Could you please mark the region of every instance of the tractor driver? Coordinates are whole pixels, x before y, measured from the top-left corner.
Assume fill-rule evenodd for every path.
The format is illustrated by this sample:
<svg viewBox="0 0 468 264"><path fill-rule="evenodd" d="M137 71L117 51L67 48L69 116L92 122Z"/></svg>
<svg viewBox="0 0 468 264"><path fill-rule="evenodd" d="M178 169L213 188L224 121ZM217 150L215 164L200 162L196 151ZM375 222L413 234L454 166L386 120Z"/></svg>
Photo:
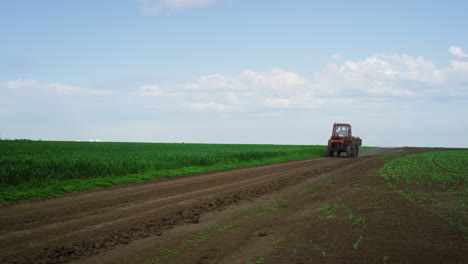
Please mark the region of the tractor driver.
<svg viewBox="0 0 468 264"><path fill-rule="evenodd" d="M341 126L338 128L337 135L340 137L346 137L347 135L346 127Z"/></svg>

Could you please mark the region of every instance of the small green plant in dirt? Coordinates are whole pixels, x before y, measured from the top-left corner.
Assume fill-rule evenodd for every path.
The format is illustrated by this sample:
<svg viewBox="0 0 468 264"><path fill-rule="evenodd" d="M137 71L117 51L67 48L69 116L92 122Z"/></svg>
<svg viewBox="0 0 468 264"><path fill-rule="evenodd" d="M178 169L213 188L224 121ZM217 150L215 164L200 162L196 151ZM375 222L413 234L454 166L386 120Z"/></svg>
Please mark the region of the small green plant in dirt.
<svg viewBox="0 0 468 264"><path fill-rule="evenodd" d="M281 208L280 205L284 203L282 200L279 202L275 202L271 204L264 207L264 210L256 214L255 213L255 217L262 217L269 214L271 212L277 211Z"/></svg>
<svg viewBox="0 0 468 264"><path fill-rule="evenodd" d="M332 220L339 218L348 219L349 223L353 225L360 224L364 224L366 223L366 219L364 216L360 217L354 215L348 205L344 204L336 203L332 204L326 204L321 207L320 210L326 214L325 219ZM342 215L344 214L342 213L348 213L347 217Z"/></svg>
<svg viewBox="0 0 468 264"><path fill-rule="evenodd" d="M156 250L159 256L154 259L145 263L161 263L173 260L180 254L179 250L175 249L171 249L163 247L161 247Z"/></svg>
<svg viewBox="0 0 468 264"><path fill-rule="evenodd" d="M350 208L348 206L344 204L335 203L333 204L326 204L321 207L321 211L322 211L328 214L334 210L342 209L346 209Z"/></svg>
<svg viewBox="0 0 468 264"><path fill-rule="evenodd" d="M391 258L387 256L383 256L382 262L383 264L387 264L387 261L391 260L389 259Z"/></svg>
<svg viewBox="0 0 468 264"><path fill-rule="evenodd" d="M233 227L232 223L231 225L223 225L217 228L216 231L221 232L226 230L229 229L233 228Z"/></svg>
<svg viewBox="0 0 468 264"><path fill-rule="evenodd" d="M181 246L171 249L163 247L156 249L158 256L149 262L147 263L163 263L174 259L184 251L189 251L196 247L202 243L209 240L217 233L225 232L229 232L229 230L236 231L240 230L239 226L235 228L232 224L221 225L217 224L212 224L202 229L188 233L185 237L185 241L182 241Z"/></svg>
<svg viewBox="0 0 468 264"><path fill-rule="evenodd" d="M318 251L316 252L320 251L320 248L318 244L317 243L313 243L313 245L312 245L315 251Z"/></svg>
<svg viewBox="0 0 468 264"><path fill-rule="evenodd" d="M266 258L264 257L259 257L258 259L252 260L249 258L247 260L246 264L264 264L266 260Z"/></svg>
<svg viewBox="0 0 468 264"><path fill-rule="evenodd" d="M233 219L240 216L245 219L249 219L253 217L257 218L261 218L266 216L273 212L280 210L286 202L283 202L283 200L278 200L265 206L257 208L252 208L245 210L243 210L237 214L231 216L231 219Z"/></svg>
<svg viewBox="0 0 468 264"><path fill-rule="evenodd" d="M331 205L330 204L326 204L322 206L321 209L323 211L327 213L330 211L331 207Z"/></svg>
<svg viewBox="0 0 468 264"><path fill-rule="evenodd" d="M354 184L352 187L356 189L364 189L369 190L372 188L368 185Z"/></svg>
<svg viewBox="0 0 468 264"><path fill-rule="evenodd" d="M278 239L273 240L273 245L278 246L280 244L285 242L286 241L282 238L278 238Z"/></svg>
<svg viewBox="0 0 468 264"><path fill-rule="evenodd" d="M353 244L353 249L356 250L359 248L360 244L363 239L363 238L364 237L360 236L357 241Z"/></svg>
<svg viewBox="0 0 468 264"><path fill-rule="evenodd" d="M350 223L354 225L357 224L365 224L366 220L366 218L364 216L360 217L356 217L351 213L348 215L348 219Z"/></svg>
<svg viewBox="0 0 468 264"><path fill-rule="evenodd" d="M189 248L195 246L197 246L199 243L204 242L208 240L212 237L214 231L215 232L224 232L224 231L233 229L233 225L232 224L228 225L223 225L213 224L201 230L192 232L187 235L186 236L187 239L183 242L183 247L185 248Z"/></svg>
<svg viewBox="0 0 468 264"><path fill-rule="evenodd" d="M329 220L333 220L336 219L336 216L332 214L328 214L325 218Z"/></svg>
<svg viewBox="0 0 468 264"><path fill-rule="evenodd" d="M357 216L352 212L351 207L350 209L348 205L345 204L336 203L332 204L326 204L321 207L320 210L326 214L325 219L330 220L340 219L347 220L348 222L351 226L358 225L364 225L366 222L366 217L362 216ZM363 208L358 208L358 210L362 209Z"/></svg>
<svg viewBox="0 0 468 264"><path fill-rule="evenodd" d="M298 253L298 249L297 248L293 248L292 253L293 251L293 255L294 254Z"/></svg>
<svg viewBox="0 0 468 264"><path fill-rule="evenodd" d="M316 190L326 187L328 187L334 183L337 180L333 177L322 180L318 183L310 185L303 189L298 192L297 194L302 194Z"/></svg>
<svg viewBox="0 0 468 264"><path fill-rule="evenodd" d="M326 204L322 206L320 210L324 212L326 215L326 219L332 220L336 218L335 215L332 214L332 205L328 204Z"/></svg>
<svg viewBox="0 0 468 264"><path fill-rule="evenodd" d="M312 246L314 251L321 254L324 257L328 256L327 255L326 251L320 248L320 246L316 243L312 243L312 241L310 241L310 243Z"/></svg>

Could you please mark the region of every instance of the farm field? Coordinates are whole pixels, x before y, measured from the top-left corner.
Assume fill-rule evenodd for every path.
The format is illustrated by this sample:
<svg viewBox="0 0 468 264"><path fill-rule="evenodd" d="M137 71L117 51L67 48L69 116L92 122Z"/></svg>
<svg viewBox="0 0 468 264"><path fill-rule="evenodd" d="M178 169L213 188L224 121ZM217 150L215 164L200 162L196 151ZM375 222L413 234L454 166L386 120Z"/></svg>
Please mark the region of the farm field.
<svg viewBox="0 0 468 264"><path fill-rule="evenodd" d="M423 209L428 210L447 220L449 224L458 228L468 237L468 151L438 151L407 155L390 161L383 166L380 171L381 176L387 181L387 186L396 192L419 206Z"/></svg>
<svg viewBox="0 0 468 264"><path fill-rule="evenodd" d="M0 141L0 202L53 196L73 191L78 191L121 184L132 183L196 173L286 161L323 156L325 150L324 146L252 145L230 144L189 144L155 143L71 142L23 141Z"/></svg>
<svg viewBox="0 0 468 264"><path fill-rule="evenodd" d="M428 149L422 148L402 148L398 149L383 149L363 152L360 158L349 159L343 157L327 158L321 157L288 162L155 180L145 183L122 185L100 190L92 190L51 199L5 204L0 207L0 263L258 263L464 263L468 254L468 239L466 233L466 217L467 150Z"/></svg>

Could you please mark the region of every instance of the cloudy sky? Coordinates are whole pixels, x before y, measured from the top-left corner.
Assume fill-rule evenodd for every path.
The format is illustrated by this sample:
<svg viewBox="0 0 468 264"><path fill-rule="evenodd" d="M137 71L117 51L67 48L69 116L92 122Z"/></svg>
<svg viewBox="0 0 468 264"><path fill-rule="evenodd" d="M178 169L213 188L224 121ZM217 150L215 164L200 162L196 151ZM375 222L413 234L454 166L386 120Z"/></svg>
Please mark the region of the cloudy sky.
<svg viewBox="0 0 468 264"><path fill-rule="evenodd" d="M347 122L353 125L354 134L361 136L365 145L378 146L421 146L468 147L468 28L468 1L405 1L217 0L20 0L0 2L0 131L3 138L161 142L266 143L273 144L326 144L333 122Z"/></svg>

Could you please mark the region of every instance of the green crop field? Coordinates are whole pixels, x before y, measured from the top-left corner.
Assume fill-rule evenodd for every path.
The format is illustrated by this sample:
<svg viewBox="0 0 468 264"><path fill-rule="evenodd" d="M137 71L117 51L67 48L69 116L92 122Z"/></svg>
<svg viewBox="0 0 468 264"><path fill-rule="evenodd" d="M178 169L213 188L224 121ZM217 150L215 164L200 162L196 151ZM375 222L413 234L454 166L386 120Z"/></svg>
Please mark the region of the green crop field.
<svg viewBox="0 0 468 264"><path fill-rule="evenodd" d="M410 200L420 205L420 207L434 212L444 218L452 225L457 227L468 235L468 151L463 151L445 151L429 152L418 154L413 154L397 158L390 161L385 164L380 171L380 175L387 181L387 185L396 192Z"/></svg>
<svg viewBox="0 0 468 264"><path fill-rule="evenodd" d="M165 178L194 173L293 160L324 156L325 146L265 145L219 144L191 144L149 143L71 142L19 141L0 141L0 202L51 196L68 192L127 183L144 181L159 178Z"/></svg>

